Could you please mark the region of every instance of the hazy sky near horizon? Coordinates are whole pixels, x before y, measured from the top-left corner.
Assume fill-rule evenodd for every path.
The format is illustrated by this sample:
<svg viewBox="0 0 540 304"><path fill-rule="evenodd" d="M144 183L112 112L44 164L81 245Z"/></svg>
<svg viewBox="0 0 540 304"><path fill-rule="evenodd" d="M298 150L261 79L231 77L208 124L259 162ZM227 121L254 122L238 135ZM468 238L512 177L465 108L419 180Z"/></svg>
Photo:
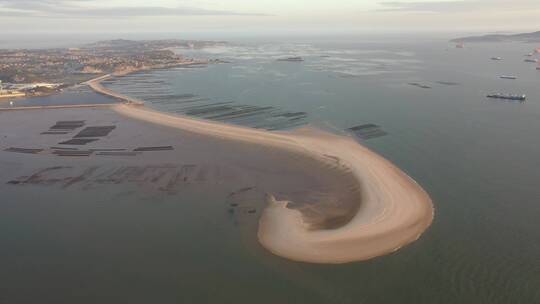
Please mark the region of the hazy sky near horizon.
<svg viewBox="0 0 540 304"><path fill-rule="evenodd" d="M104 31L129 32L136 31L155 32L204 31L220 30L249 31L264 30L268 31L305 30L336 30L345 29L370 31L423 30L540 30L540 0L357 0L152 0L0 0L0 25L5 32L15 32L47 31L56 32L97 32Z"/></svg>

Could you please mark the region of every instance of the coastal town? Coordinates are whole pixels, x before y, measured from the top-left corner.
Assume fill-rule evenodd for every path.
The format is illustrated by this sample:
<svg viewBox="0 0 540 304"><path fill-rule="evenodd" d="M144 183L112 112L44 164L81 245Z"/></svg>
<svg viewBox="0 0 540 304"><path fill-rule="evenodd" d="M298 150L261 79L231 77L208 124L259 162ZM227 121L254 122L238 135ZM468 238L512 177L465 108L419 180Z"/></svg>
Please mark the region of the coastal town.
<svg viewBox="0 0 540 304"><path fill-rule="evenodd" d="M11 98L29 96L38 96L51 94L70 86L85 82L100 76L108 74L121 75L142 70L174 67L189 64L206 64L208 61L198 61L176 54L175 49L193 49L223 43L219 42L172 40L136 41L119 39L99 42L82 46L78 48L38 49L8 49L0 50L0 98Z"/></svg>

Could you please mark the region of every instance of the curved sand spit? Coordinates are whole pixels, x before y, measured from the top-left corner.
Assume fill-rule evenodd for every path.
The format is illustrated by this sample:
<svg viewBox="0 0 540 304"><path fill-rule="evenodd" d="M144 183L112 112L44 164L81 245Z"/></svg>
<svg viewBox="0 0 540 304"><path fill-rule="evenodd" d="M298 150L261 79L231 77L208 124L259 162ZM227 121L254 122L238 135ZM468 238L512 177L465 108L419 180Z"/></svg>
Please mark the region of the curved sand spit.
<svg viewBox="0 0 540 304"><path fill-rule="evenodd" d="M264 210L259 224L258 235L261 244L275 254L292 260L316 263L343 263L364 260L392 252L409 243L415 241L430 224L433 218L433 207L429 197L418 184L391 163L349 138L332 135L323 132L319 134L291 133L275 133L165 114L144 108L127 105L119 105L114 108L119 113L137 119L178 128L203 135L235 141L241 141L302 154L346 171L351 171L362 191L362 200L357 213L348 224L336 229L326 230L313 230L304 222L300 211L287 208L287 202L279 202L270 198L269 206ZM339 159L339 167L335 162Z"/></svg>
<svg viewBox="0 0 540 304"><path fill-rule="evenodd" d="M361 197L358 210L350 222L339 228L333 229L314 229L304 221L300 211L287 208L287 202L279 202L270 197L268 206L263 212L259 224L258 237L261 244L275 254L292 260L316 263L344 263L364 260L390 253L418 239L432 222L434 212L431 200L425 191L412 179L388 161L350 138L329 134L321 131L276 133L179 116L174 116L150 110L144 107L125 104L112 107L118 112L129 117L149 122L168 126L203 135L234 141L240 141L298 153L326 164L331 168L348 172L361 189ZM139 104L136 100L128 98L105 88L98 83L106 77L88 83L96 91Z"/></svg>

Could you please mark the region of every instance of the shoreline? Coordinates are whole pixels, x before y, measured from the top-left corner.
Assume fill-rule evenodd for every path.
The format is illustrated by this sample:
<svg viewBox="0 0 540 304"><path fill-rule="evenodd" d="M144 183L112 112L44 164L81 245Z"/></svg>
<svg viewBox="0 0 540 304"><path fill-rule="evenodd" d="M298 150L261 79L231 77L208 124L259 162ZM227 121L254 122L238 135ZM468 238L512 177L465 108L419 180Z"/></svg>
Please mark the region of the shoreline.
<svg viewBox="0 0 540 304"><path fill-rule="evenodd" d="M34 95L30 95L22 93L21 95L9 96L0 95L0 102L16 100L17 99L29 99L56 95L62 93L64 89L88 85L96 92L117 99L136 104L143 104L144 102L117 93L104 87L99 83L102 81L114 77L119 77L137 73L155 70L168 69L178 67L194 65L201 65L210 64L210 61L199 61L191 60L193 61L188 61L171 65L157 66L139 68L135 68L127 70L105 74L96 77L79 83L68 85L59 90L44 94ZM91 86L95 84L95 88Z"/></svg>
<svg viewBox="0 0 540 304"><path fill-rule="evenodd" d="M339 228L314 230L306 224L300 211L287 208L287 202L275 202L270 193L269 204L263 212L259 222L258 235L260 244L274 254L296 261L318 263L335 264L366 260L393 252L417 239L431 224L434 214L431 200L425 191L412 179L385 159L349 138L335 135L316 130L274 133L165 114L141 107L135 107L127 104L113 107L115 111L130 118L179 129L200 135L264 146L271 149L279 149L318 161L332 170L340 170L345 174L352 173L352 182L360 187L361 196L358 203L360 207L350 222Z"/></svg>
<svg viewBox="0 0 540 304"><path fill-rule="evenodd" d="M95 91L125 101L112 107L117 113L135 119L182 130L201 135L233 141L238 141L299 154L316 160L330 168L340 170L345 174L351 174L351 181L360 187L362 196L358 198L359 209L350 221L341 227L333 229L313 229L306 224L300 211L287 208L288 202L277 202L269 193L269 203L263 212L259 221L258 238L261 245L274 254L295 261L317 263L335 264L366 260L391 253L417 240L426 229L431 225L434 215L433 205L427 193L411 178L384 158L348 137L340 136L317 130L299 130L292 132L272 132L264 131L193 118L162 113L144 107L144 102L115 92L102 86L101 82L113 75L104 75L86 83Z"/></svg>

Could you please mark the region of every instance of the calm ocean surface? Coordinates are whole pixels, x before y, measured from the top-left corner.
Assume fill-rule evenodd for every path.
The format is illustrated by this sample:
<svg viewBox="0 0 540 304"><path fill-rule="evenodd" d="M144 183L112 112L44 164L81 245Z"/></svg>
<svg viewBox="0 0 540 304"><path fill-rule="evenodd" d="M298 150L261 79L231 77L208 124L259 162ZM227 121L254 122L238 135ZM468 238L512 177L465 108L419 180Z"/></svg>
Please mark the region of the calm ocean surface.
<svg viewBox="0 0 540 304"><path fill-rule="evenodd" d="M32 271L21 266L17 280L22 285L26 274L46 279L48 273L56 271L55 281L44 284L78 303L87 302L84 292L100 302L222 303L540 303L540 72L523 56L539 45L513 43L501 44L471 44L460 50L443 39L356 39L339 39L291 41L248 41L201 50L177 50L182 54L196 58L220 59L229 62L205 67L153 71L134 74L107 82L107 86L122 93L147 101L147 106L166 112L185 113L226 122L273 130L285 130L308 124L343 134L347 128L365 124L376 124L389 135L367 140L363 143L392 161L420 183L431 194L436 210L435 222L420 240L393 254L369 261L344 265L314 265L290 262L270 255L258 247L250 231L233 224L221 210L223 195L201 191L164 199L162 205L145 201L92 205L89 200L78 207L55 204L51 209L85 220L97 221L102 213L107 213L101 227L65 255L66 262L57 261ZM0 239L11 248L0 256L11 256L15 250L44 250L40 242L58 228L54 219L15 210L0 217ZM44 223L35 243L12 240L6 230L25 234L17 225L18 219ZM528 94L527 103L485 99L485 94L494 92ZM80 286L69 279L71 274L86 271L91 273ZM108 246L111 255L104 257L91 254L93 246ZM55 248L71 248L71 237L55 240ZM276 61L290 56L303 56L304 62ZM31 259L25 262L40 265L50 260ZM499 75L515 75L518 80L502 80ZM489 60L495 56L503 57L502 61ZM62 290L63 283L74 289ZM58 270L53 267L54 263L63 264ZM91 252L80 249L83 243Z"/></svg>

